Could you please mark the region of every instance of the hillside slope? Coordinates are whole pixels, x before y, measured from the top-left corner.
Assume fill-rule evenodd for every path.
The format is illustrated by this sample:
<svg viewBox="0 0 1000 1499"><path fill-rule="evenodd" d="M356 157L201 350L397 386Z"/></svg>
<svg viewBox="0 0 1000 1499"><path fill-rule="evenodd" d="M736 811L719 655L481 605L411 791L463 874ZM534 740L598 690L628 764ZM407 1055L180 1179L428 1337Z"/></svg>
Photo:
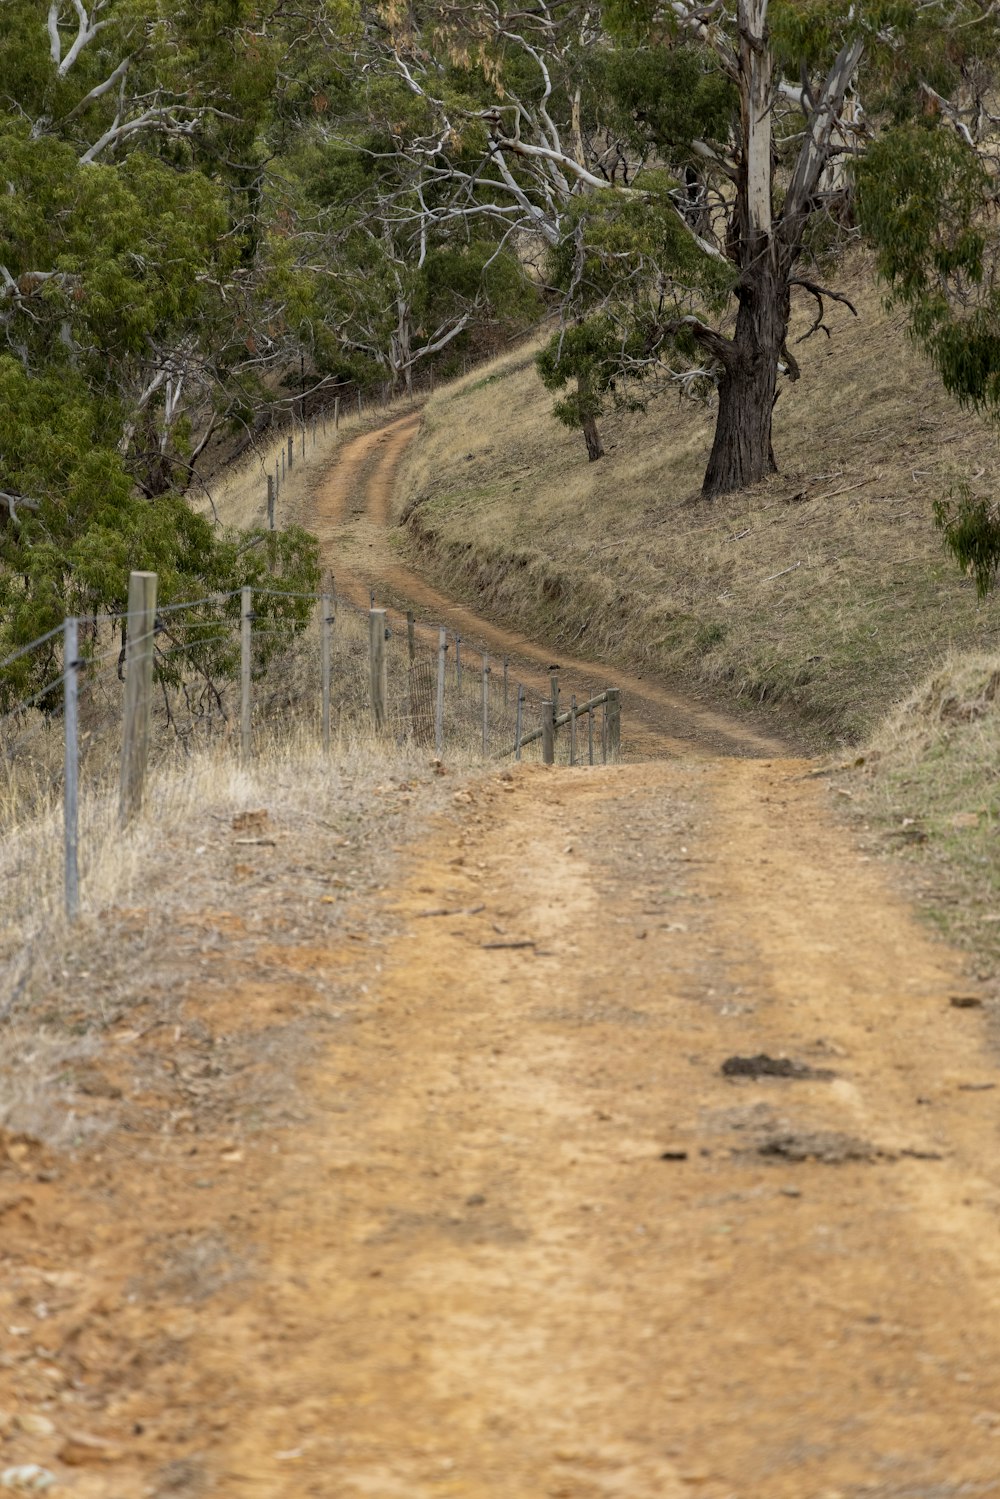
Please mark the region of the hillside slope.
<svg viewBox="0 0 1000 1499"><path fill-rule="evenodd" d="M997 439L985 421L956 407L905 334L901 317L886 312L863 261L835 283L846 287L859 308L857 322L842 305L827 309L831 338L820 333L795 347L803 378L784 387L775 414L775 449L782 473L753 491L708 504L698 498L715 412L667 395L642 414L614 413L603 420L607 459L589 465L581 436L558 425L529 355L522 350L435 395L426 406L421 438L410 450L397 497L411 559L440 586L537 636L638 670L662 674L716 700L771 704L780 718L795 720L815 744L859 740L948 650L989 647L995 634L993 606L979 607L971 583L959 577L932 524L932 502L959 482L988 483ZM794 334L807 330L813 311L803 301Z"/></svg>

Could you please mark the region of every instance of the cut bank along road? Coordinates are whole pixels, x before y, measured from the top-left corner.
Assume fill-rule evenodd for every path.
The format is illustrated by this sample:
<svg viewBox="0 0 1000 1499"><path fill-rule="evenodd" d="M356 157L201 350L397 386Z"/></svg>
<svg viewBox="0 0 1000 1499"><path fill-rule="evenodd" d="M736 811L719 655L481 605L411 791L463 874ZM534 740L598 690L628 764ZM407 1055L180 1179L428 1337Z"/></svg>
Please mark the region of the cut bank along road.
<svg viewBox="0 0 1000 1499"><path fill-rule="evenodd" d="M480 642L495 656L509 655L522 679L544 694L546 667L558 658L564 699L574 692L581 701L610 684L621 687L625 728L632 751L653 757L667 753L715 752L747 756L783 753L784 748L777 739L657 684L561 650L555 658L551 648L486 619L439 592L414 570L401 565L388 542L393 486L403 452L418 433L420 414L411 414L347 442L315 488L305 523L319 536L323 558L336 570L338 590L367 607L369 585L377 588L380 602L386 602L386 594L399 609L412 606L430 623L447 625L469 640Z"/></svg>

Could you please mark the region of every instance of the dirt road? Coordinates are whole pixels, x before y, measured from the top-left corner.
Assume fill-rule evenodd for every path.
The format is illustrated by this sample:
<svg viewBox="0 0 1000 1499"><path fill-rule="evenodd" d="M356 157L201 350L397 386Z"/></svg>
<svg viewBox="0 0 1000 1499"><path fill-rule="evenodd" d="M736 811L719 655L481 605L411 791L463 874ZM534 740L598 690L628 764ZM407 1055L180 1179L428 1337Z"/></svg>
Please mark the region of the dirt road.
<svg viewBox="0 0 1000 1499"><path fill-rule="evenodd" d="M403 452L419 431L419 413L405 415L387 426L351 440L314 493L309 513L303 518L319 537L326 562L335 570L338 590L367 607L369 585L377 588L380 602L413 609L433 625L444 624L498 656L509 655L519 678L541 690L545 686L545 669L556 659L562 669L564 695L575 692L581 701L610 684L622 688L622 705L631 753L657 758L666 753L710 752L741 755L775 755L787 750L775 737L653 682L561 650L555 658L551 648L484 618L441 594L414 571L401 564L391 543L390 512L394 481Z"/></svg>
<svg viewBox="0 0 1000 1499"><path fill-rule="evenodd" d="M690 768L638 767L616 772L533 772L477 790L412 870L398 907L406 922L387 954L377 999L354 1037L315 1073L312 1088L337 1111L284 1156L266 1215L267 1318L248 1300L215 1329L219 1385L241 1372L225 1466L234 1493L256 1496L615 1496L658 1499L689 1493L750 1499L1000 1493L1000 1177L989 1145L996 1109L995 1077L978 1016L949 1005L962 986L948 954L930 947L823 815L820 792L795 765L728 762ZM727 1057L790 1056L815 1076L753 1079L723 1075Z"/></svg>
<svg viewBox="0 0 1000 1499"><path fill-rule="evenodd" d="M2 1187L0 1405L3 1463L45 1462L64 1493L96 1499L210 1495L226 1499L678 1499L940 1499L1000 1494L1000 1166L995 1148L998 1084L994 1001L947 948L932 943L828 811L826 783L800 761L702 754L615 768L495 771L448 789L446 811L414 815L385 888L366 897L389 924L366 937L338 918L325 939L295 933L320 898L301 883L290 846L260 850L270 883L253 956L236 957L248 917L235 890L226 911L191 913L219 934L214 1000L203 986L180 1004L177 1032L211 1026L205 1057L249 1014L261 1035L294 1008L303 1039L280 1124L262 1129L252 1087L222 1127L192 1101L168 1115L144 1159L118 1134L94 1156L52 1160L33 1145L10 1143ZM151 1275L166 1227L192 1247L185 1275ZM169 1062L171 1035L131 1028L115 1056L155 1045ZM109 1448L72 1447L81 1422Z"/></svg>

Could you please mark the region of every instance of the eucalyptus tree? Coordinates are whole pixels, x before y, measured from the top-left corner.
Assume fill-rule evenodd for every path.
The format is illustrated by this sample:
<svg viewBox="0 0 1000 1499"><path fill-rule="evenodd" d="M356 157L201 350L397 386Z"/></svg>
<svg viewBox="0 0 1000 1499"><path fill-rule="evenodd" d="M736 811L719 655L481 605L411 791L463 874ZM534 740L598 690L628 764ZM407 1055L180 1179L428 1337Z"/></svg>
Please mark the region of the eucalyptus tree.
<svg viewBox="0 0 1000 1499"><path fill-rule="evenodd" d="M439 141L434 166L454 187L450 212L485 211L484 187L492 194L489 207L504 224L535 235L558 254L580 223L576 200L589 193L644 199L643 173L651 167L674 176L667 196L688 243L729 281L723 309L691 305L707 275L692 271L687 253L658 267L649 295L660 302L658 281L666 274L677 297L658 325L661 339L696 346L719 393L716 431L703 486L706 498L751 485L775 470L771 418L781 376L797 380L800 370L788 341L793 295L811 299L820 329L828 297L851 305L837 289L823 286L809 258L814 244L850 217L852 170L890 123L931 108L946 116L962 108L963 59L974 59L980 72L995 41L993 6L986 0L710 0L609 0L603 13L542 0L528 10L489 0L459 10L440 0L424 12L412 7L392 38L393 59L407 85L435 108ZM427 46L427 37L445 38L452 57L477 70L480 97L471 102L449 93L441 43ZM454 171L444 146L455 134L485 132L479 165ZM700 117L688 88L669 69L684 58L718 106Z"/></svg>
<svg viewBox="0 0 1000 1499"><path fill-rule="evenodd" d="M288 318L296 309L255 189L285 111L305 109L279 71L304 37L314 51L332 28L334 12L320 0L286 18L284 5L235 0L201 7L150 0L7 0L0 46L0 392L0 648L53 625L67 608L90 615L121 607L129 567L155 566L167 596L284 572L305 587L315 572L314 548L301 533L246 543L223 541L182 502L195 460L217 420L252 404L297 331Z"/></svg>

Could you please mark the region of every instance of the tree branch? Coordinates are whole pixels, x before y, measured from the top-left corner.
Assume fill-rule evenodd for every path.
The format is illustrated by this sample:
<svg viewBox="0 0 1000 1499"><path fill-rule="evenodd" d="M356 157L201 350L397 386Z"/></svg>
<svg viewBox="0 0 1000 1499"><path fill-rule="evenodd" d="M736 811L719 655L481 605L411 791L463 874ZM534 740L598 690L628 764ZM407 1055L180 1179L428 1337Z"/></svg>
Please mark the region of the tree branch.
<svg viewBox="0 0 1000 1499"><path fill-rule="evenodd" d="M687 329L697 342L722 362L727 368L731 367L735 359L736 347L731 340L703 323L693 315L689 314L664 324L664 334L675 335L683 329Z"/></svg>
<svg viewBox="0 0 1000 1499"><path fill-rule="evenodd" d="M830 337L830 331L824 323L825 311L823 298L827 297L846 306L854 316L858 316L857 309L846 295L821 286L805 278L789 278L787 285L800 287L814 297L817 303L817 314L813 325L794 342L798 344L808 339L821 329ZM785 349L786 357L791 358ZM797 372L792 378L797 378Z"/></svg>
<svg viewBox="0 0 1000 1499"><path fill-rule="evenodd" d="M838 119L846 92L861 60L864 49L864 40L857 38L845 44L832 65L817 105L808 121L806 136L798 156L780 216L780 232L786 248L797 247L801 234L802 224L809 202L815 194L821 172L829 160L831 136Z"/></svg>

